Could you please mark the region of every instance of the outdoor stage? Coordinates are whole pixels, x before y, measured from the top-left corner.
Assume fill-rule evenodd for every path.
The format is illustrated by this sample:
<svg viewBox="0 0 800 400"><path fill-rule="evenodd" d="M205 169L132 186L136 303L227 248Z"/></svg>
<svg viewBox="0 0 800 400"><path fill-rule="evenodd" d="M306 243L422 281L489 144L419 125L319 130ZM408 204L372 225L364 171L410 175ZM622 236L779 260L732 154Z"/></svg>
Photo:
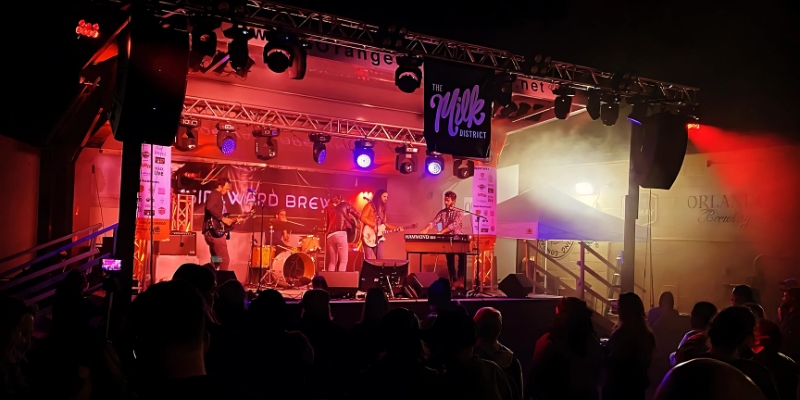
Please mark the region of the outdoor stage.
<svg viewBox="0 0 800 400"><path fill-rule="evenodd" d="M525 371L532 360L536 340L547 331L555 316L555 308L560 297L544 295L530 295L529 298L486 297L455 299L466 308L470 315L474 315L477 310L483 307L492 307L500 311L503 317L503 328L500 338L500 342L512 349L520 360ZM332 300L331 305L332 314L336 322L346 329L352 327L361 317L364 300ZM421 319L429 315L429 307L426 299L397 299L389 301L391 308L406 308L412 311ZM283 291L293 315L299 318L300 312L299 300L302 296L302 290Z"/></svg>

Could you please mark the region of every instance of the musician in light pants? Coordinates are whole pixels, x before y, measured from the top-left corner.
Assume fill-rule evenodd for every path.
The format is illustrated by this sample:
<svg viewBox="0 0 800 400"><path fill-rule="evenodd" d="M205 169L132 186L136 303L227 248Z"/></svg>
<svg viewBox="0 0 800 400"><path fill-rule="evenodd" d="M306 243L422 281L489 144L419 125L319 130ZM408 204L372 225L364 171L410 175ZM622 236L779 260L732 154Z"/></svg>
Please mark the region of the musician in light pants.
<svg viewBox="0 0 800 400"><path fill-rule="evenodd" d="M387 230L393 230L396 228L386 222L386 206L388 198L388 192L382 189L377 191L373 200L368 202L362 210L360 220L365 226L369 226L377 236L379 227L383 224ZM379 241L375 247L370 247L364 244L364 259L383 259L382 245L383 241ZM402 227L398 230L403 231Z"/></svg>
<svg viewBox="0 0 800 400"><path fill-rule="evenodd" d="M359 213L347 202L342 201L341 196L335 196L328 205L325 210L326 228L326 270L343 272L346 271L348 258L348 242L347 231L355 228L355 225L360 217Z"/></svg>

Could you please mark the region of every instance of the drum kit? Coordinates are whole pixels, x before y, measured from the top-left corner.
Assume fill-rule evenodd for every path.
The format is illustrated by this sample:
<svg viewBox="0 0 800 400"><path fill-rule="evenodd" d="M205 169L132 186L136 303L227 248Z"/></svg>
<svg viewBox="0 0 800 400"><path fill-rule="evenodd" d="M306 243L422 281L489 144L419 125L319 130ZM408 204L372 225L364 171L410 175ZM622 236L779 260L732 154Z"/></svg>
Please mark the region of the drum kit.
<svg viewBox="0 0 800 400"><path fill-rule="evenodd" d="M287 288L305 286L309 284L316 272L316 260L322 252L319 237L314 235L298 235L290 234L288 240L281 240L281 243L273 243L263 246L253 245L251 251L250 265L251 271L258 270L258 287L265 286L269 288ZM272 231L283 232L289 232L294 228L304 226L301 224L286 220L273 219L269 219L270 227L270 236Z"/></svg>

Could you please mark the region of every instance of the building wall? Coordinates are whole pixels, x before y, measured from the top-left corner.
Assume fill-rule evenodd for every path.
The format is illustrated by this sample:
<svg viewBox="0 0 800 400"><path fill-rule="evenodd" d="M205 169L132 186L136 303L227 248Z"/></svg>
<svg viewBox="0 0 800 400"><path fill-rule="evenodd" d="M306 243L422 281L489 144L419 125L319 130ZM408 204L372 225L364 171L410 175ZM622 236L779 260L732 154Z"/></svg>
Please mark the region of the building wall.
<svg viewBox="0 0 800 400"><path fill-rule="evenodd" d="M0 135L0 187L4 188L0 193L0 221L4 221L9 229L3 236L0 246L0 258L37 246L38 195L40 156L39 149L7 137ZM0 271L4 271L31 259L28 255L0 265Z"/></svg>

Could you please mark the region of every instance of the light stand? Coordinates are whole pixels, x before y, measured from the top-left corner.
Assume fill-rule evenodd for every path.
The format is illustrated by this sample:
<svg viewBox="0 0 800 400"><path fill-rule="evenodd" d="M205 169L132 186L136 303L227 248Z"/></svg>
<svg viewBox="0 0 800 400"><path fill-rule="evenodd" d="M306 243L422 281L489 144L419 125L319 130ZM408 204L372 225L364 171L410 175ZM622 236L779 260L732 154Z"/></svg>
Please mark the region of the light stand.
<svg viewBox="0 0 800 400"><path fill-rule="evenodd" d="M481 234L480 226L481 220L488 220L486 217L470 211L458 208L459 207L452 207L455 209L476 217L477 223L477 228L476 255L476 265L474 269L473 289L467 293L467 297L476 297L480 294L481 290L480 285L480 265L482 264L480 248L480 232ZM465 284L466 287L466 281Z"/></svg>

